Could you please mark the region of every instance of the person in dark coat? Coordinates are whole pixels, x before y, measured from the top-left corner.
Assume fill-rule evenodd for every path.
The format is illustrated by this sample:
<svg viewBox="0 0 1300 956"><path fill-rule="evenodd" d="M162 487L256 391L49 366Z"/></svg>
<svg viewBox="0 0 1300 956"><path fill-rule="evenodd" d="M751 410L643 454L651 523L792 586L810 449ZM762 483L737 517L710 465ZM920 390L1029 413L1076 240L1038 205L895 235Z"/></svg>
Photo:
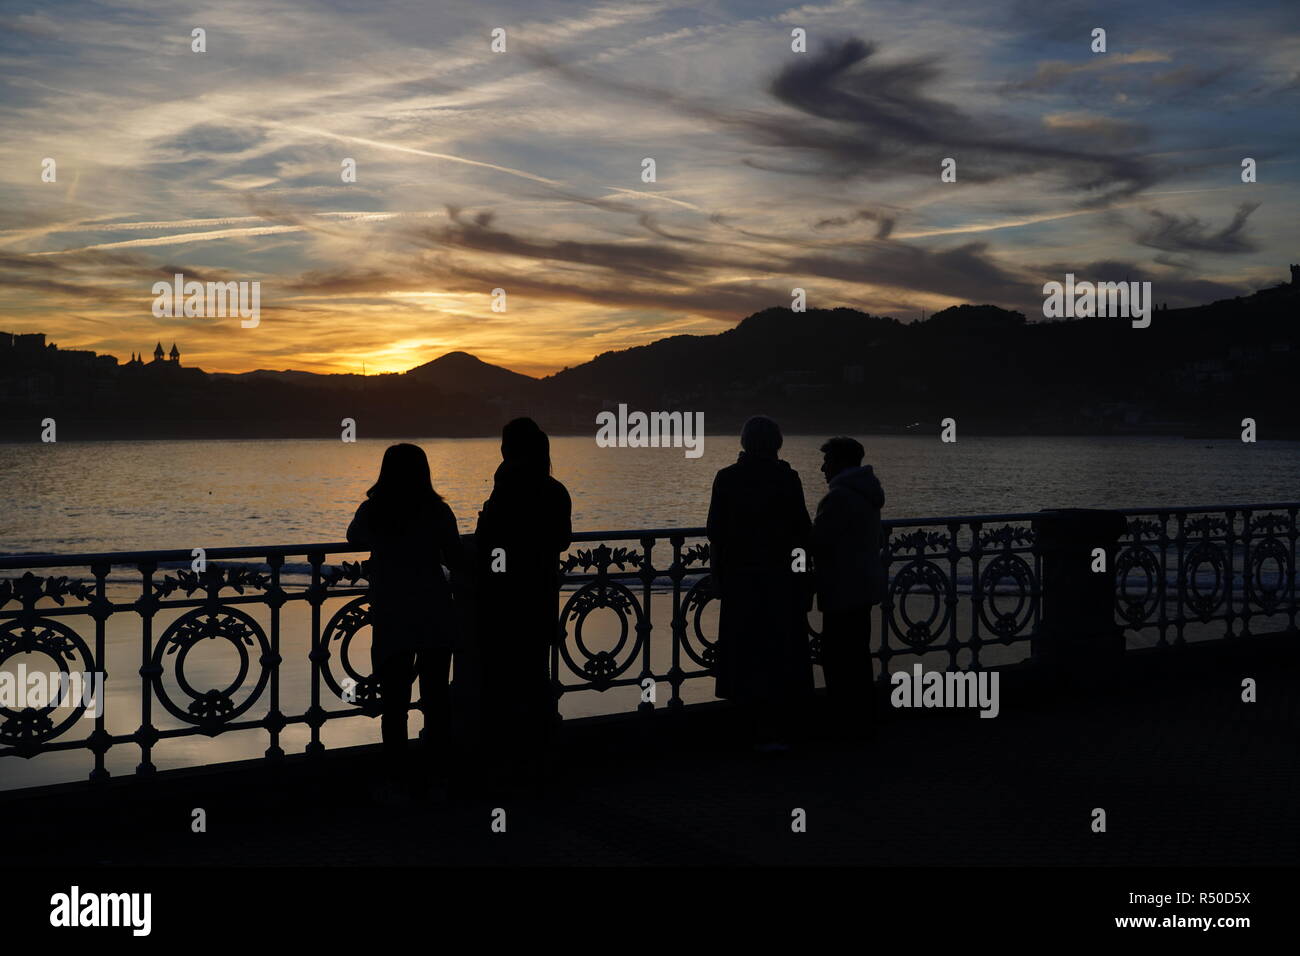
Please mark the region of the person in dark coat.
<svg viewBox="0 0 1300 956"><path fill-rule="evenodd" d="M551 690L549 670L551 652L559 633L560 555L571 542L571 498L565 486L552 477L548 436L531 418L518 418L508 423L502 431L502 462L495 473L493 490L480 512L475 538L479 600L479 650L482 669L483 730L489 744L508 766L497 768L511 773L530 770L556 717L556 703Z"/></svg>
<svg viewBox="0 0 1300 956"><path fill-rule="evenodd" d="M707 526L711 547L712 573L721 603L716 673L716 695L742 703L750 712L759 749L773 751L788 749L799 707L811 693L813 685L806 616L812 596L806 569L811 526L798 473L776 455L782 444L781 430L773 420L759 415L746 421L741 437L742 450L736 463L719 470L714 481Z"/></svg>
<svg viewBox="0 0 1300 956"><path fill-rule="evenodd" d="M866 450L856 439L838 436L822 444L822 471L829 489L817 508L813 531L818 604L822 614L821 662L833 719L841 732L850 737L860 736L869 728L871 683L873 675L870 646L872 608L884 600L886 576L881 554L882 542L881 510L884 503L884 491L871 466L861 465Z"/></svg>
<svg viewBox="0 0 1300 956"><path fill-rule="evenodd" d="M348 543L371 552L368 575L372 630L371 664L380 687L382 744L391 784L400 777L408 738L408 720L413 680L420 676L420 704L425 720L424 738L428 756L441 755L449 724L448 681L452 652L458 641L458 625L451 591L442 566L458 571L462 564L461 543L455 515L432 486L427 456L419 446L403 443L390 446L383 456L379 477L356 512L347 532Z"/></svg>

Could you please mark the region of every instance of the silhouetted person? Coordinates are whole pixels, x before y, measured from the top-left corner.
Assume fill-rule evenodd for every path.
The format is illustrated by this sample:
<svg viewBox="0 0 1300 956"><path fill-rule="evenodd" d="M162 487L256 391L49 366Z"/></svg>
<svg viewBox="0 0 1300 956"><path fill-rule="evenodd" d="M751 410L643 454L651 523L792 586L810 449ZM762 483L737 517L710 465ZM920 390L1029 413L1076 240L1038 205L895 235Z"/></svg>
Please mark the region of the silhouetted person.
<svg viewBox="0 0 1300 956"><path fill-rule="evenodd" d="M860 737L869 729L872 671L870 644L872 607L883 600L887 581L881 556L883 489L871 466L863 466L864 448L857 440L847 437L834 437L822 444L823 462L821 470L828 484L828 492L818 505L813 527L814 553L818 601L822 614L821 661L831 712L839 730L849 737Z"/></svg>
<svg viewBox="0 0 1300 956"><path fill-rule="evenodd" d="M483 731L503 773L530 773L557 715L549 678L549 657L559 632L559 557L571 541L571 499L565 487L552 477L548 436L531 418L517 418L502 428L502 462L495 473L493 490L480 512L475 539L479 586L479 644L483 685Z"/></svg>
<svg viewBox="0 0 1300 956"><path fill-rule="evenodd" d="M463 556L455 516L432 486L427 456L419 446L403 443L390 446L383 456L379 477L356 512L347 532L348 543L371 552L368 577L372 627L372 664L382 697L381 730L388 783L380 798L399 799L397 787L404 775L412 684L417 674L420 679L420 704L425 718L424 747L428 759L425 770L435 772L435 762L443 756L449 722L448 677L452 651L457 641L457 622L451 591L441 566L458 569Z"/></svg>
<svg viewBox="0 0 1300 956"><path fill-rule="evenodd" d="M776 455L782 444L781 430L773 420L759 416L747 420L741 434L742 451L736 463L720 470L715 477L708 519L713 575L721 601L715 694L736 701L749 709L760 750L786 750L794 730L794 718L813 687L806 618L811 595L807 574L795 571L795 548L809 549L811 526L798 473Z"/></svg>

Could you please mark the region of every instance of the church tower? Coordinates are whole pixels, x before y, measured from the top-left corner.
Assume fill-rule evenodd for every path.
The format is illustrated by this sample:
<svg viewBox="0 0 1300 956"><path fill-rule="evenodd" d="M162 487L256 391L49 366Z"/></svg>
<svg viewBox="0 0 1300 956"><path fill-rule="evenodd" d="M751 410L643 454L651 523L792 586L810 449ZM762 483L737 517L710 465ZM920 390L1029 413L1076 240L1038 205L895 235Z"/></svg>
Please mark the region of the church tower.
<svg viewBox="0 0 1300 956"><path fill-rule="evenodd" d="M164 357L164 351L160 341L158 342L154 351L154 361L162 361Z"/></svg>
<svg viewBox="0 0 1300 956"><path fill-rule="evenodd" d="M180 353L174 341L169 354L169 357L172 364L179 365L179 361Z"/></svg>

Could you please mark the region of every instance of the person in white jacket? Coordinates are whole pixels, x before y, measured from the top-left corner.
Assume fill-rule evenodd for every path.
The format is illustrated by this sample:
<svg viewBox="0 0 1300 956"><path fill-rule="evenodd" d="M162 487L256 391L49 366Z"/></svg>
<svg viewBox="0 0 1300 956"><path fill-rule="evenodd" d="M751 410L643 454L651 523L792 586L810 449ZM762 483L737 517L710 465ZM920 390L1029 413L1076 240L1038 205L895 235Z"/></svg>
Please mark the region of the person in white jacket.
<svg viewBox="0 0 1300 956"><path fill-rule="evenodd" d="M882 537L881 512L884 502L884 491L871 466L862 466L865 450L861 443L851 437L834 437L820 447L824 457L821 469L829 489L819 504L813 524L813 555L819 607L822 613L821 660L827 693L838 729L849 736L861 736L870 726L870 691L873 675L870 645L872 608L884 600L886 577L881 555Z"/></svg>

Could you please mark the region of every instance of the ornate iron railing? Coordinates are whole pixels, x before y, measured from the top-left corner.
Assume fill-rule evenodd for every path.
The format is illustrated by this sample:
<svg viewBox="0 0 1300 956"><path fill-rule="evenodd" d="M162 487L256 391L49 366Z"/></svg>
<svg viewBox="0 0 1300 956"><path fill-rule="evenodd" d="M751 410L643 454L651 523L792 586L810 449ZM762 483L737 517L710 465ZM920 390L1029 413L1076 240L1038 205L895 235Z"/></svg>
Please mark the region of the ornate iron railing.
<svg viewBox="0 0 1300 956"><path fill-rule="evenodd" d="M364 561L327 562L357 551L341 543L209 549L204 571L192 571L189 550L0 557L0 671L18 655L42 655L62 674L104 672L111 652L131 653L139 681L126 692L138 701L138 724L114 730L100 706L89 734L72 734L87 711L84 700L65 707L0 707L0 758L85 749L93 756L92 781L107 777L106 756L114 747L138 747L137 774L154 771L153 751L161 741L250 730L266 733L265 757L283 757L282 737L288 728L305 727L307 754L324 750L320 731L332 720L378 714L379 692L366 663L354 661L353 646L369 622ZM666 707L680 709L688 682L710 675L716 655L708 541L698 528L580 533L561 560L565 580L551 670L555 696L623 687L669 687ZM1131 646L1172 647L1197 639L1247 637L1266 619L1270 630L1296 632L1297 511L1300 503L1124 510L1127 526L1115 560L1115 614ZM1044 560L1034 537L1041 512L886 521L883 554L890 582L885 602L874 612L872 647L882 681L896 655L936 655L935 666L974 670L1024 658L1040 625ZM211 687L186 672L189 655L205 641L223 641L234 650L235 677ZM105 680L105 701L122 698L125 680ZM817 660L816 613L809 624L810 654ZM289 675L299 699L285 703L282 692ZM654 710L660 703L642 698L637 709ZM610 612L598 627L597 612Z"/></svg>
<svg viewBox="0 0 1300 956"><path fill-rule="evenodd" d="M1195 639L1250 637L1253 623L1262 618L1274 626L1280 618L1289 632L1296 631L1297 503L1122 510L1128 520L1117 560L1117 619L1132 636L1155 631L1156 646L1185 645L1189 636Z"/></svg>

